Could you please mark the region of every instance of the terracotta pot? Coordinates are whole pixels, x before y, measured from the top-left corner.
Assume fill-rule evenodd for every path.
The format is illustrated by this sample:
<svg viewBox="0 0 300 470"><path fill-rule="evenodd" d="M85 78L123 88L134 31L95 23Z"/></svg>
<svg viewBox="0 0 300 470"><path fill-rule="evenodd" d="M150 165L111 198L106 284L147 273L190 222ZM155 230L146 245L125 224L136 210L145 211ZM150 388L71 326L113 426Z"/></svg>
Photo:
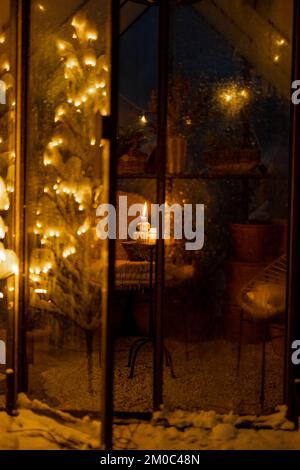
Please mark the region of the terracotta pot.
<svg viewBox="0 0 300 470"><path fill-rule="evenodd" d="M233 244L233 253L237 260L255 263L264 262L268 262L280 255L280 227L275 224L251 223L245 224L230 224L230 231Z"/></svg>
<svg viewBox="0 0 300 470"><path fill-rule="evenodd" d="M170 174L179 174L184 172L186 164L187 152L187 140L183 137L169 137L167 144L167 172Z"/></svg>

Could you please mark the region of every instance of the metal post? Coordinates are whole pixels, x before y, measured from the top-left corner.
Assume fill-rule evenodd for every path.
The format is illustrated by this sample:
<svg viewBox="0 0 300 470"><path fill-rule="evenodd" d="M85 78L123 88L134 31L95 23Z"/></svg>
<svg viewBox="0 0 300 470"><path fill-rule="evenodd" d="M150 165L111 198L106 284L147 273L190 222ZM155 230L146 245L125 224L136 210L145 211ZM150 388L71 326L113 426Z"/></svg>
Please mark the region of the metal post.
<svg viewBox="0 0 300 470"><path fill-rule="evenodd" d="M16 364L15 365L15 378L17 391L27 391L28 381L28 373L26 353L26 288L25 284L26 268L26 247L27 243L26 224L26 213L25 209L26 199L26 158L27 136L28 85L29 49L30 9L30 3L25 0L16 0L17 32L17 72L16 81L17 85L16 94L16 165L16 218L15 222L16 244L16 249L19 259L19 282L16 290L15 303L16 301L15 310L14 343Z"/></svg>
<svg viewBox="0 0 300 470"><path fill-rule="evenodd" d="M106 450L111 450L113 445L113 385L114 357L114 349L112 329L113 302L114 292L115 268L115 240L108 239L108 269L107 290L106 305L102 310L104 313L103 317L101 342L102 346L102 382L101 386L102 390L101 416L102 420L101 427L101 436L103 445ZM118 119L118 93L119 71L119 25L120 3L111 0L111 94L109 135L110 145L109 180L109 203L115 206L116 201L117 179L117 141Z"/></svg>
<svg viewBox="0 0 300 470"><path fill-rule="evenodd" d="M156 166L157 184L157 204L165 204L166 186L165 176L166 170L167 144L168 81L169 63L169 26L170 4L169 0L161 0L159 7L159 72L158 95L158 121ZM164 286L165 252L164 245L162 220L160 220L159 227L159 238L157 242L156 259L156 286L155 293L156 299L155 332L154 336L153 381L153 406L154 410L158 410L163 400L163 364L164 342L163 326L164 306Z"/></svg>
<svg viewBox="0 0 300 470"><path fill-rule="evenodd" d="M291 361L291 345L294 339L300 339L300 291L299 287L300 283L300 189L299 185L300 177L300 106L293 105L291 112L291 153L290 176L290 216L289 233L290 241L289 245L288 266L287 319L286 338L285 377L285 396L288 406L288 417L297 424L298 420L300 397L300 386L297 380L300 376L299 366L295 368ZM292 80L300 80L300 1L294 0L294 7L293 49L292 61L293 67L292 76Z"/></svg>

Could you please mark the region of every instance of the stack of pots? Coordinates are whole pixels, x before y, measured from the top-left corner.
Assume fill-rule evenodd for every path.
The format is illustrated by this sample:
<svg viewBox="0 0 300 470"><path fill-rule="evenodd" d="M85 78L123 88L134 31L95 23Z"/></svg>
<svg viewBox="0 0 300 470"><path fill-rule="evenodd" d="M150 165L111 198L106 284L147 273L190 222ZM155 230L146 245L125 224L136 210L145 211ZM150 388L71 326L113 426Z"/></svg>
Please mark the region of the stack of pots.
<svg viewBox="0 0 300 470"><path fill-rule="evenodd" d="M241 310L239 304L239 295L242 288L257 274L268 264L285 251L284 241L285 228L283 224L277 223L260 223L230 224L229 228L232 242L232 256L226 263L225 268L226 276L227 291L224 308L224 335L225 339L235 342L239 341L240 327L240 316ZM260 323L254 320L250 322L244 322L243 327L243 342L250 343L257 343L262 341L262 329Z"/></svg>

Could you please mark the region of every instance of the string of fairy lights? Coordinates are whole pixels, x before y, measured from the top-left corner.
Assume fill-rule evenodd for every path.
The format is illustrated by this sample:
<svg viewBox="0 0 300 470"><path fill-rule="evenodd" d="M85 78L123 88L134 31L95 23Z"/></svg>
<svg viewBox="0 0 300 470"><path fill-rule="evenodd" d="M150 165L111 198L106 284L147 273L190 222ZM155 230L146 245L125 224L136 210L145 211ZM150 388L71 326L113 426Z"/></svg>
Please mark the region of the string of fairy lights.
<svg viewBox="0 0 300 470"><path fill-rule="evenodd" d="M53 218L43 217L44 208L40 204L36 212L36 220L33 232L42 248L35 248L31 254L30 261L30 279L35 284L34 292L38 294L49 294L48 287L45 277L54 271L57 266L57 255L66 260L78 251L78 241L75 237L82 237L88 234L94 226L91 210L95 216L93 201L98 199L97 193L100 189L95 189L95 175L91 177L86 175L83 167L84 155L97 147L104 151L105 143L102 139L94 119L97 113L103 116L108 115L109 94L108 89L109 65L105 54L99 56L96 50L96 45L99 35L97 28L81 13L77 13L71 20L70 40L58 39L56 42L59 59L63 66L63 73L66 84L65 89L65 97L56 108L53 116L54 126L54 131L45 149L43 156L43 166L49 168L51 176L55 170L56 176L53 182L46 176L43 192L57 206L65 205L66 210L71 210L75 201L76 210L83 218L76 230L76 234L70 236L70 227L60 226L59 222ZM70 136L66 131L70 126L66 125L75 122L77 114L80 125L78 134ZM68 146L74 147L74 142L78 143L77 156L73 154L66 162L63 155ZM79 219L74 215L75 225Z"/></svg>
<svg viewBox="0 0 300 470"><path fill-rule="evenodd" d="M9 228L6 224L10 209L13 205L12 196L15 190L15 161L16 155L14 149L14 139L15 111L16 103L14 93L14 88L15 82L11 70L11 66L7 49L7 31L2 30L0 33L0 67L1 101L4 111L1 116L1 120L3 120L3 127L7 126L4 134L0 136L0 151L6 174L0 177L0 279L5 280L19 273L19 263L18 258L14 250L6 248L11 244L8 242ZM0 299L5 298L4 291L14 292L13 279L12 282L7 282L6 286L3 286L3 292L0 290Z"/></svg>

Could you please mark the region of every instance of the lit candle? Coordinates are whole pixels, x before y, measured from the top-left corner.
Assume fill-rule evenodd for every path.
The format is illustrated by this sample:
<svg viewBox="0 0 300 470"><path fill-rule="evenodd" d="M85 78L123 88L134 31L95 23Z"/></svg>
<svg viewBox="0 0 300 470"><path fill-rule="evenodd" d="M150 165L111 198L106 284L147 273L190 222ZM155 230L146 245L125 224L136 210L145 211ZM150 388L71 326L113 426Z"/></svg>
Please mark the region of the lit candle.
<svg viewBox="0 0 300 470"><path fill-rule="evenodd" d="M147 211L148 213L147 207L147 203L145 202L142 215L141 217L141 221L142 223L144 222L148 222Z"/></svg>
<svg viewBox="0 0 300 470"><path fill-rule="evenodd" d="M147 211L148 213L147 207L147 203L145 203L144 206L143 213L140 219L141 221L138 225L139 231L142 233L147 233L147 235L148 235L150 227L148 220Z"/></svg>

